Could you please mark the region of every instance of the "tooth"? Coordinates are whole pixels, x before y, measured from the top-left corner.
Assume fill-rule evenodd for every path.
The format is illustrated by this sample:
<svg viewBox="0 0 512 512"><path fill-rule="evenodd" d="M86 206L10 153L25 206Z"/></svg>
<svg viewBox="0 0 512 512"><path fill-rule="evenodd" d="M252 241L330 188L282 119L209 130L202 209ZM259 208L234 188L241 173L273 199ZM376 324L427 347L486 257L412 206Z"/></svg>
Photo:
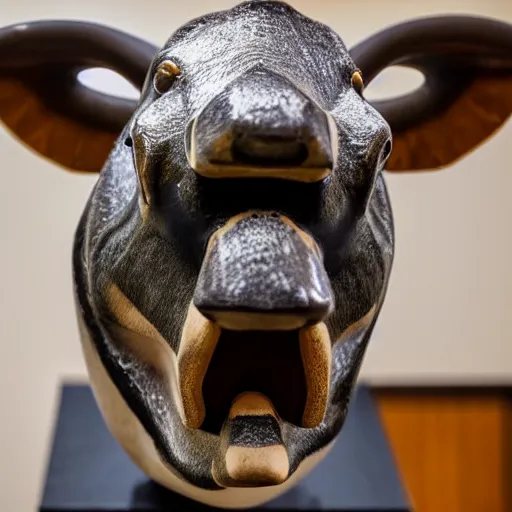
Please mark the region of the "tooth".
<svg viewBox="0 0 512 512"><path fill-rule="evenodd" d="M202 385L206 372L220 335L220 328L201 314L191 302L184 326L178 354L178 363L180 387L184 416L183 421L187 427L195 429L200 428L205 416L205 407L202 392Z"/></svg>
<svg viewBox="0 0 512 512"><path fill-rule="evenodd" d="M313 428L319 425L323 419L327 406L329 391L331 364L331 348L330 337L326 326L323 322L310 327L301 329L299 335L300 349L305 375L307 390L307 398L302 420L302 426L306 428Z"/></svg>

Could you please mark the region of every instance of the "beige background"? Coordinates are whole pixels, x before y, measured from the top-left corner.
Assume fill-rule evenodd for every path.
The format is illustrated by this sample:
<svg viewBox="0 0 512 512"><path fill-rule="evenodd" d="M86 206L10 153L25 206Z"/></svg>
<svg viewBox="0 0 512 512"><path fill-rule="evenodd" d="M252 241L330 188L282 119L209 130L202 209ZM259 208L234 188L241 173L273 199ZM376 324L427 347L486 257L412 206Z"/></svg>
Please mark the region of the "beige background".
<svg viewBox="0 0 512 512"><path fill-rule="evenodd" d="M388 181L396 219L397 253L389 293L360 377L373 381L410 383L423 382L512 382L512 352L511 335L512 271L510 267L512 240L512 217L510 157L512 126L510 122L493 140L447 172L417 176L391 176ZM1 292L0 393L0 501L3 511L21 512L35 510L45 469L58 383L65 377L86 378L78 341L72 299L70 251L75 226L95 178L66 174L23 148L2 129L0 133L0 154L2 158L2 199L0 203L1 234L0 267L3 271ZM189 0L180 2L160 1L50 0L42 2L32 0L0 1L0 25L44 18L68 18L101 21L161 44L179 24L206 11L229 7L234 2ZM350 45L385 25L421 15L458 12L489 15L512 22L512 2L505 0L354 1L296 0L291 2L297 9L332 25ZM395 89L399 78L390 74L369 91L379 96ZM405 76L406 84L414 83L414 77Z"/></svg>

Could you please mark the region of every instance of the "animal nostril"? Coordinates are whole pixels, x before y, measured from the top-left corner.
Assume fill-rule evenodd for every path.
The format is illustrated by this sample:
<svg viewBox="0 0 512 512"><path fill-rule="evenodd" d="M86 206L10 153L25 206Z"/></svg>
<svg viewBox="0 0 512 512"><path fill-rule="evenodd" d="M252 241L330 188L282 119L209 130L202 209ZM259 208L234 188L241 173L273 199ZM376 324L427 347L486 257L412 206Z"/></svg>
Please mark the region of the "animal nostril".
<svg viewBox="0 0 512 512"><path fill-rule="evenodd" d="M129 136L125 138L124 143L127 147L132 147L133 145L133 141L131 136Z"/></svg>
<svg viewBox="0 0 512 512"><path fill-rule="evenodd" d="M246 165L268 167L274 166L275 167L300 166L308 157L308 150L306 144L296 139L292 139L275 136L241 136L234 139L232 146L232 154L233 160Z"/></svg>

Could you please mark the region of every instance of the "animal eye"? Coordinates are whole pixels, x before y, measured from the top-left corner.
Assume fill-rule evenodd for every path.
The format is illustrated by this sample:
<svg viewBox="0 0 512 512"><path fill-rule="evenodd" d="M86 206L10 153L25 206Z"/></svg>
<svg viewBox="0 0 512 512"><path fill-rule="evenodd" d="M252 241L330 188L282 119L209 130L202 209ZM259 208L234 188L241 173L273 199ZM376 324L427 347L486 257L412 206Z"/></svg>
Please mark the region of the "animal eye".
<svg viewBox="0 0 512 512"><path fill-rule="evenodd" d="M358 94L362 94L363 88L364 88L364 84L362 74L360 70L356 70L352 75L351 81L352 85L354 88L358 93Z"/></svg>
<svg viewBox="0 0 512 512"><path fill-rule="evenodd" d="M153 83L155 89L159 94L163 94L168 91L174 82L181 72L179 68L173 61L169 60L164 60L158 67L154 76Z"/></svg>

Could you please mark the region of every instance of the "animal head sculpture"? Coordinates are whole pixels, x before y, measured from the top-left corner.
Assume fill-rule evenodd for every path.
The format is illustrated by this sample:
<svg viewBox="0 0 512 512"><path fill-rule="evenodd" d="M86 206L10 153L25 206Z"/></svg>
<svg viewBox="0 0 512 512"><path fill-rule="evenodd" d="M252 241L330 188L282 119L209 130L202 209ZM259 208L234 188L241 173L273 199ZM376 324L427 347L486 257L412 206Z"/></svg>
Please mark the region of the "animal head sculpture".
<svg viewBox="0 0 512 512"><path fill-rule="evenodd" d="M109 428L131 457L152 479L198 501L228 507L254 506L283 492L319 461L342 428L351 392L371 333L384 299L393 259L393 222L382 172L442 169L478 146L506 121L512 109L512 26L493 20L468 17L429 18L396 25L372 36L350 50L332 30L278 1L249 1L228 10L203 16L178 29L161 49L110 28L87 23L45 21L8 27L0 32L0 118L11 131L34 151L73 171L101 172L77 229L74 250L74 274L77 310L84 352L95 395ZM392 64L416 68L426 76L422 87L404 96L372 103L364 98L364 85ZM85 88L76 78L81 69L100 66L116 71L141 90L140 102L116 98Z"/></svg>

